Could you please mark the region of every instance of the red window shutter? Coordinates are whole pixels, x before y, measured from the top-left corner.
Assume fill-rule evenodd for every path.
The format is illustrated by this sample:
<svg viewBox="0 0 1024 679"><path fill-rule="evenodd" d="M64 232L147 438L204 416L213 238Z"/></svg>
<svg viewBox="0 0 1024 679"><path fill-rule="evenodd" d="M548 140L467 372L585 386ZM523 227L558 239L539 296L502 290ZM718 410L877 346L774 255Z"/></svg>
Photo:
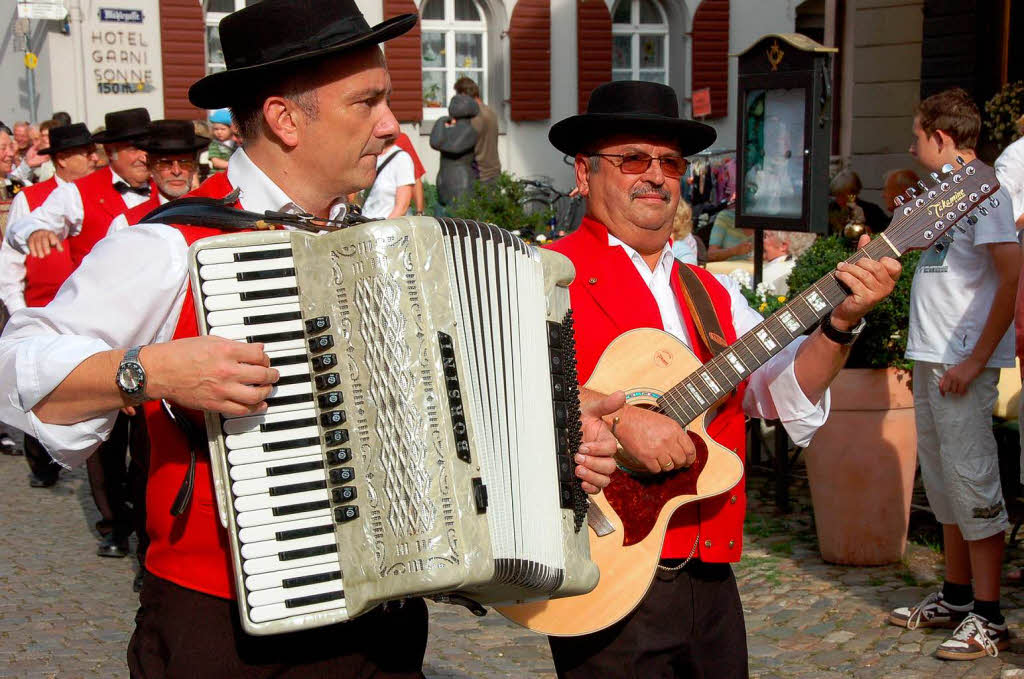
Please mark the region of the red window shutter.
<svg viewBox="0 0 1024 679"><path fill-rule="evenodd" d="M597 86L611 81L612 71L612 26L610 14L603 0L577 0L577 49L578 85L578 111L583 113L586 109L590 94Z"/></svg>
<svg viewBox="0 0 1024 679"><path fill-rule="evenodd" d="M728 63L729 25L730 13L729 0L703 0L694 15L692 33L692 91L706 87L710 88L711 110L711 118L726 117L728 113Z"/></svg>
<svg viewBox="0 0 1024 679"><path fill-rule="evenodd" d="M385 43L384 47L392 83L391 109L400 122L417 122L422 120L421 28L418 22L413 29L401 36ZM415 5L411 0L383 0L383 18L388 19L404 14L419 14Z"/></svg>
<svg viewBox="0 0 1024 679"><path fill-rule="evenodd" d="M510 117L512 121L546 120L550 118L551 53L550 48L550 0L518 0L512 15L509 28L511 89L510 108Z"/></svg>
<svg viewBox="0 0 1024 679"><path fill-rule="evenodd" d="M205 36L205 25L202 4L194 0L161 0L159 5L162 61L164 108L164 117L168 119L206 119L206 112L192 106L187 97L188 87L206 75Z"/></svg>

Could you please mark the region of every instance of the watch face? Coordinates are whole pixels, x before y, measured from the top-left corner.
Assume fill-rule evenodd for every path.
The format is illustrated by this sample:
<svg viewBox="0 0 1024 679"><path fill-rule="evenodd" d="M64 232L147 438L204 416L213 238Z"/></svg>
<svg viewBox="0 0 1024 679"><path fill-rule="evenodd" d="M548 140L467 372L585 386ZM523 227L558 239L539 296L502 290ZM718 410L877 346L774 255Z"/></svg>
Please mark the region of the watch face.
<svg viewBox="0 0 1024 679"><path fill-rule="evenodd" d="M138 365L128 363L122 366L118 374L118 383L121 389L128 393L133 393L139 391L143 386L145 379L144 373Z"/></svg>

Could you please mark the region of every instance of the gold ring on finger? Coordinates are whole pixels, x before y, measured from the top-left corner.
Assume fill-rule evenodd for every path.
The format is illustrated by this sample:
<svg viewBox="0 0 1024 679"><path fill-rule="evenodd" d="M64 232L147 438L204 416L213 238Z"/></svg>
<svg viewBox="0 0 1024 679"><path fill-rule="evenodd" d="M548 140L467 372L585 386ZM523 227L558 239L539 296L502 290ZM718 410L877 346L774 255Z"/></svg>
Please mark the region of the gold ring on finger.
<svg viewBox="0 0 1024 679"><path fill-rule="evenodd" d="M674 466L674 462L670 461L666 463L661 463L661 466L663 470L671 470Z"/></svg>

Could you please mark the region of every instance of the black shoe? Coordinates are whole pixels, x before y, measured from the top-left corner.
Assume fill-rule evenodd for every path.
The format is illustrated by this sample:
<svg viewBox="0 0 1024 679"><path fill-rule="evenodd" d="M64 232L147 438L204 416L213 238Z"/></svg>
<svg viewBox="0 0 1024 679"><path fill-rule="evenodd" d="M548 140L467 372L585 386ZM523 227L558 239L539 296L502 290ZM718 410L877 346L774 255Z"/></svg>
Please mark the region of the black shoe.
<svg viewBox="0 0 1024 679"><path fill-rule="evenodd" d="M51 487L56 484L57 480L58 480L56 476L51 478L43 478L33 473L29 475L29 486L35 488L44 488Z"/></svg>
<svg viewBox="0 0 1024 679"><path fill-rule="evenodd" d="M97 550L97 554L102 557L123 558L129 554L129 543L127 538L116 538L111 534L102 541Z"/></svg>
<svg viewBox="0 0 1024 679"><path fill-rule="evenodd" d="M0 453L11 456L19 456L23 455L23 451L18 448L16 442L8 435L0 435Z"/></svg>
<svg viewBox="0 0 1024 679"><path fill-rule="evenodd" d="M143 586L144 573L140 571L135 577L133 583L133 592L137 593L140 592Z"/></svg>

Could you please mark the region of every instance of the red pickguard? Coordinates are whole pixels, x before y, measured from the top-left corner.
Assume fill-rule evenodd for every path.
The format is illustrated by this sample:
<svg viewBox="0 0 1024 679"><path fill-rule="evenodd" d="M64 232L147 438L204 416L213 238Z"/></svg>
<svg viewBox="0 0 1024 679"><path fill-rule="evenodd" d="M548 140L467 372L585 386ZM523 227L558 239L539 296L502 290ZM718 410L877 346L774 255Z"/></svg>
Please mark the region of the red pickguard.
<svg viewBox="0 0 1024 679"><path fill-rule="evenodd" d="M618 470L614 472L611 483L604 490L604 495L609 504L623 523L625 547L641 542L651 532L664 505L673 498L684 495L696 495L697 479L707 464L708 452L706 443L696 433L688 432L696 448L696 460L689 468L671 473L654 475L648 478L634 476Z"/></svg>

